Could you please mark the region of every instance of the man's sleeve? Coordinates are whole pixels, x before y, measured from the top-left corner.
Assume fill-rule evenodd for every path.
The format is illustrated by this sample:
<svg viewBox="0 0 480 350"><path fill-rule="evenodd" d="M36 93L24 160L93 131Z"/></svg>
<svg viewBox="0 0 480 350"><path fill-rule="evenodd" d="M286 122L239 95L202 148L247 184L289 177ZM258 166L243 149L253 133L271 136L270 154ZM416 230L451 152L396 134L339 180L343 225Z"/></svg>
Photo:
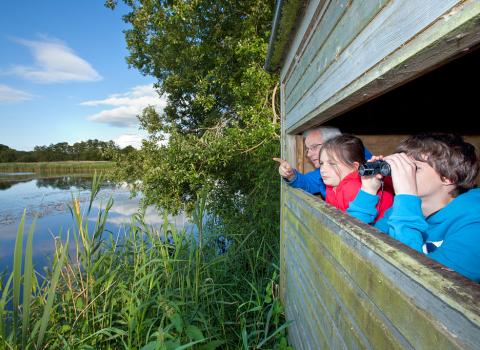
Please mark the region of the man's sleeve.
<svg viewBox="0 0 480 350"><path fill-rule="evenodd" d="M295 170L295 178L291 181L284 180L286 183L295 188L298 188L312 194L321 194L322 198L325 198L326 188L324 183L320 175L319 168L305 174L302 174Z"/></svg>

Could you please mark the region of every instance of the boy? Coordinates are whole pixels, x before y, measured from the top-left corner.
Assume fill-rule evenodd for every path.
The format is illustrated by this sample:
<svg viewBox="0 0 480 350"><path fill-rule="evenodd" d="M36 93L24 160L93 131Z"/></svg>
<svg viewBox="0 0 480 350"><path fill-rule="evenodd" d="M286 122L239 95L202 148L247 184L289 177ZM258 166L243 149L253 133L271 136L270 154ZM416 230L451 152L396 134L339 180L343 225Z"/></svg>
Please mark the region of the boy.
<svg viewBox="0 0 480 350"><path fill-rule="evenodd" d="M396 153L387 157L373 157L372 160L383 159L390 165L394 189L396 194L393 207L386 212L384 217L375 223L375 227L414 249L427 255L431 258L476 282L480 282L480 192L475 183L479 170L479 162L474 146L466 142L459 136L448 134L424 134L409 137L397 147ZM381 185L381 175L362 177L362 189L350 206L347 212L363 222L372 223L376 215L377 192Z"/></svg>

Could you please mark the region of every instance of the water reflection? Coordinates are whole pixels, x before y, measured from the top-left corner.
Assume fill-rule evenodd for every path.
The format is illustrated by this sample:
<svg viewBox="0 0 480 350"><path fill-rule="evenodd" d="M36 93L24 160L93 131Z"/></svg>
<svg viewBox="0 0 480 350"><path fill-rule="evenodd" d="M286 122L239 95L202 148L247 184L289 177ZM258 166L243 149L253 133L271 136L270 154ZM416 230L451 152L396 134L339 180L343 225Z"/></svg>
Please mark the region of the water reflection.
<svg viewBox="0 0 480 350"><path fill-rule="evenodd" d="M43 265L47 264L54 247L54 237L73 229L73 220L69 209L72 199L72 195L79 199L82 211L86 210L90 196L91 177L67 175L58 177L38 178L21 178L28 175L23 174L20 178L0 182L0 271L11 268L17 228L22 215L25 209L26 215L25 233L36 215L37 219L34 237L34 262L37 270L41 270ZM132 215L138 212L141 196L139 195L131 199L129 190L126 186L122 186L109 182L105 182L92 206L92 210L88 220L94 225L100 208L104 208L109 198L113 198L114 204L110 211L106 227L106 231L116 234L122 231L122 226L130 223ZM152 207L147 207L144 215L146 224L153 226L163 225L165 218ZM185 227L189 231L193 230L192 226L186 219L184 215L166 217L168 222L179 228ZM8 186L2 186L5 182Z"/></svg>
<svg viewBox="0 0 480 350"><path fill-rule="evenodd" d="M68 175L68 176L48 178L40 178L36 180L36 186L40 188L41 187L50 187L56 189L69 190L73 187L85 190L87 190L91 188L92 181L92 177L78 176L74 176ZM106 181L104 187L110 183Z"/></svg>

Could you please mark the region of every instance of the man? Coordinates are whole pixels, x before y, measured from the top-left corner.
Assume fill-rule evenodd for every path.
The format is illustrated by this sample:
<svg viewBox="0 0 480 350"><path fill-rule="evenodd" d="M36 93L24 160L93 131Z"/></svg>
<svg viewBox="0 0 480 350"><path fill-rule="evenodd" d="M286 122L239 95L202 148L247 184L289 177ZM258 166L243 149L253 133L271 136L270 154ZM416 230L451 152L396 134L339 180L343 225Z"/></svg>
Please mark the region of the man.
<svg viewBox="0 0 480 350"><path fill-rule="evenodd" d="M479 172L479 162L474 146L466 142L459 136L448 134L430 134L410 136L397 147L396 153L387 157L373 157L372 161L382 159L390 165L395 195L394 204L374 226L392 237L476 282L480 282L480 244L478 244L480 229L480 189L476 187L476 178ZM381 175L362 177L362 187L354 201L350 203L347 213L366 223L372 223L376 215L377 192L381 185Z"/></svg>
<svg viewBox="0 0 480 350"><path fill-rule="evenodd" d="M295 188L299 188L311 194L320 194L324 199L326 194L326 188L320 174L319 167L320 169L319 157L320 149L323 143L341 134L340 130L338 128L330 127L319 127L305 131L303 135L307 157L315 168L313 171L303 174L294 169L287 161L279 158L272 158L279 163L279 173L285 181L286 183ZM370 160L371 153L365 148L365 158Z"/></svg>

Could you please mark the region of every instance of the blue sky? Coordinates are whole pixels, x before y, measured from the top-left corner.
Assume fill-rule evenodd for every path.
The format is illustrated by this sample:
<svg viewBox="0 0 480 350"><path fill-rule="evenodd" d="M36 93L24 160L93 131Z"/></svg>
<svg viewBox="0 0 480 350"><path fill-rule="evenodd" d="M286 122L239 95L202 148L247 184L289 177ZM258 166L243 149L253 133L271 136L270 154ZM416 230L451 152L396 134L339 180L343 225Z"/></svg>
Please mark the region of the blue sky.
<svg viewBox="0 0 480 350"><path fill-rule="evenodd" d="M72 143L89 139L113 140L123 147L129 144L138 145L143 133L138 128L136 116L146 105L155 105L160 112L166 102L151 88L156 79L144 76L134 68L128 68L125 58L128 54L123 32L129 26L120 18L128 9L121 5L113 11L104 7L102 0L84 0L80 1L60 0L16 0L3 2L0 14L0 143L19 150L32 150L34 146L62 142Z"/></svg>

